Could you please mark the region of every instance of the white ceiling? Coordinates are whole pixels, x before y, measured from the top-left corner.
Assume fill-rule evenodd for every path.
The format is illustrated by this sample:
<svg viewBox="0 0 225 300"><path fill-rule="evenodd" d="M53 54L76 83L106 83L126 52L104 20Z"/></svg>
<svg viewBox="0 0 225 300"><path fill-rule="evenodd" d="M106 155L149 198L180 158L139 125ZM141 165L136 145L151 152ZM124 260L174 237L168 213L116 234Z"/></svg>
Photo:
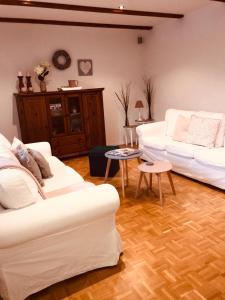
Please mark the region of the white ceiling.
<svg viewBox="0 0 225 300"><path fill-rule="evenodd" d="M88 12L71 11L41 8L9 6L0 5L0 17L27 18L58 20L68 21L85 22L120 24L135 25L144 25L151 26L165 20L164 18L147 17L111 14L96 13ZM50 2L72 4L79 5L94 6L112 8L118 8L120 4L124 4L125 9L132 10L153 11L171 13L179 13L184 14L190 11L198 8L209 3L211 0L84 0L38 0L42 2Z"/></svg>

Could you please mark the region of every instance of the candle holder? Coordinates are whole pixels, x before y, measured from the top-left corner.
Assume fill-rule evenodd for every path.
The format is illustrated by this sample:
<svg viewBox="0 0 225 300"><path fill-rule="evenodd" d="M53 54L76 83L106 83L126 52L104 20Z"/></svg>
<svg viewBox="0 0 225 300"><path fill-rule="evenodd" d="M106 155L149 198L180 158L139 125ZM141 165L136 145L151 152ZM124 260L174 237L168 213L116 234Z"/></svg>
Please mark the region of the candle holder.
<svg viewBox="0 0 225 300"><path fill-rule="evenodd" d="M32 93L33 91L32 83L31 80L31 76L27 75L26 78L26 83L27 91L28 93Z"/></svg>
<svg viewBox="0 0 225 300"><path fill-rule="evenodd" d="M19 88L19 93L24 93L25 91L25 87L23 81L23 76L19 76L21 75L17 76L19 81L19 86L18 84Z"/></svg>

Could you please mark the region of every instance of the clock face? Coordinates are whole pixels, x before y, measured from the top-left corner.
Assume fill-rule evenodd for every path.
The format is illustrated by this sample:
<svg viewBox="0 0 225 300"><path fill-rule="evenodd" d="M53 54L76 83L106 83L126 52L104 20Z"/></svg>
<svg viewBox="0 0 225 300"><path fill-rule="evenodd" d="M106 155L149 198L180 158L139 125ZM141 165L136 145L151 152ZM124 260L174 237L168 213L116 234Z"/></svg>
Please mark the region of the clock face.
<svg viewBox="0 0 225 300"><path fill-rule="evenodd" d="M70 67L71 63L71 58L69 54L64 50L58 50L53 54L52 61L53 65L58 69L60 70L64 70Z"/></svg>

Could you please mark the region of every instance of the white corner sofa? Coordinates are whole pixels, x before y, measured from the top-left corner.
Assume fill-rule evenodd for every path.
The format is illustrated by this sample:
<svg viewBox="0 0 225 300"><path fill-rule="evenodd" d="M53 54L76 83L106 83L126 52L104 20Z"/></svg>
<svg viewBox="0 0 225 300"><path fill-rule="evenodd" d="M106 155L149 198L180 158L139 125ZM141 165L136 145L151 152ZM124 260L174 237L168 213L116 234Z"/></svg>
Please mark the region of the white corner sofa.
<svg viewBox="0 0 225 300"><path fill-rule="evenodd" d="M51 155L50 145L46 142L28 144L29 148L40 151L49 162L53 177L45 180L44 193L50 193L58 190L59 195L38 202L24 208L13 210L1 208L0 215L0 296L5 300L20 300L55 283L82 273L98 268L117 265L121 251L121 241L115 225L115 214L119 206L119 197L115 188L107 184L96 186L85 181L76 171L65 165L55 157ZM0 156L11 158L10 143L0 134Z"/></svg>
<svg viewBox="0 0 225 300"><path fill-rule="evenodd" d="M190 117L193 115L221 120L225 117L223 113L213 113L202 111L189 111L172 109L168 109L166 112L164 121L141 125L136 128L139 141L139 148L143 150L144 153L143 158L147 160L169 160L173 166L173 171L208 184L215 186L222 189L225 189L225 146L217 148L208 148L201 146L175 141L172 138L178 116L182 115L186 117Z"/></svg>

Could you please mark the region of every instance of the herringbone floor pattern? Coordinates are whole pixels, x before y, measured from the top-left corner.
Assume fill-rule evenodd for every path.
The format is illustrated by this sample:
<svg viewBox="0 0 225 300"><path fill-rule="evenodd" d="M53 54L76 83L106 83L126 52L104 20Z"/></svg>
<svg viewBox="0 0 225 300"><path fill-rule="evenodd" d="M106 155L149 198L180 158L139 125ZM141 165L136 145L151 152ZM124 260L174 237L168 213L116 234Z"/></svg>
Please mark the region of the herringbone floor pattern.
<svg viewBox="0 0 225 300"><path fill-rule="evenodd" d="M137 161L129 161L130 186L126 190L126 198L121 200L121 206L117 214L117 227L122 237L124 252L120 259L119 266L97 270L72 278L48 288L30 297L29 300L137 300L176 299L191 300L214 299L225 299L225 196L224 192L175 174L173 175L177 196L172 195L167 177L163 175L163 187L165 194L165 208L161 208L155 195L148 196L143 186L140 197L135 199L135 191L138 179ZM98 184L103 182L103 178L89 177L88 157L83 157L68 161L67 164L75 168L85 179ZM109 180L121 193L119 175ZM153 180L153 188L158 186Z"/></svg>

